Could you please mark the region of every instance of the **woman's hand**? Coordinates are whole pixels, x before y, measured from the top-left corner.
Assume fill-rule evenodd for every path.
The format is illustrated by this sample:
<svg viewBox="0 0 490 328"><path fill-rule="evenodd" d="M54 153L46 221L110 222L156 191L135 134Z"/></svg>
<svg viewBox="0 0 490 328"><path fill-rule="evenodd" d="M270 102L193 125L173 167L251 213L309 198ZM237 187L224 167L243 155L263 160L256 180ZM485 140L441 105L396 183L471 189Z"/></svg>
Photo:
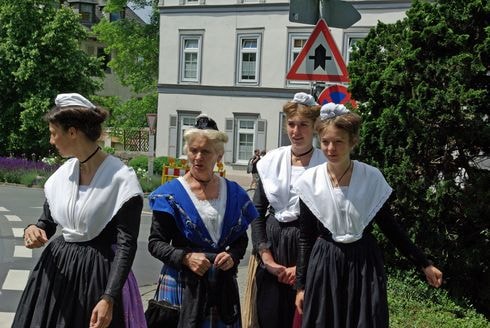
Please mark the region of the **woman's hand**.
<svg viewBox="0 0 490 328"><path fill-rule="evenodd" d="M429 284L432 286L437 288L441 286L442 282L442 278L443 274L442 273L439 269L432 265L426 266L428 267L423 268L423 271Z"/></svg>
<svg viewBox="0 0 490 328"><path fill-rule="evenodd" d="M42 247L48 240L48 239L44 230L39 228L35 225L30 225L25 229L24 233L24 237L25 247L32 249Z"/></svg>
<svg viewBox="0 0 490 328"><path fill-rule="evenodd" d="M292 267L288 267L278 275L278 281L284 284L293 285L295 284L296 274L296 266Z"/></svg>
<svg viewBox="0 0 490 328"><path fill-rule="evenodd" d="M234 261L230 254L226 252L222 252L218 254L217 253L216 259L215 257L214 265L216 269L222 269L220 270L226 271L234 267Z"/></svg>
<svg viewBox="0 0 490 328"><path fill-rule="evenodd" d="M304 294L304 290L297 290L297 292L295 302L296 307L300 315L304 314L303 313Z"/></svg>
<svg viewBox="0 0 490 328"><path fill-rule="evenodd" d="M204 253L195 253L191 252L193 253L188 253L184 256L183 263L185 265L193 272L200 276L203 276L208 270L211 266L211 262L207 259Z"/></svg>
<svg viewBox="0 0 490 328"><path fill-rule="evenodd" d="M261 254L261 258L263 263L265 266L267 271L272 274L279 277L279 276L283 274L286 269L286 267L276 263L270 251L268 250L264 250Z"/></svg>
<svg viewBox="0 0 490 328"><path fill-rule="evenodd" d="M109 326L112 320L113 310L113 302L107 298L104 297L97 303L92 312L89 328L105 328Z"/></svg>

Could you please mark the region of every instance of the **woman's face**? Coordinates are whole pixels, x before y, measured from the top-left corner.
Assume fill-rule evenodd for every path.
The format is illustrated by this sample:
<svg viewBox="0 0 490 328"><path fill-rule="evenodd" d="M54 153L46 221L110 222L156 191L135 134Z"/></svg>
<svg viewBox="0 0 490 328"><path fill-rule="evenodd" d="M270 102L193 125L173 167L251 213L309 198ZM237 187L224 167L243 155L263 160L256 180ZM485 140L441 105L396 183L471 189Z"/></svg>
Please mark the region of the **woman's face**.
<svg viewBox="0 0 490 328"><path fill-rule="evenodd" d="M60 126L55 124L49 123L50 139L50 144L55 146L62 157L68 157L74 155L70 153L70 147L71 143L69 131L64 131Z"/></svg>
<svg viewBox="0 0 490 328"><path fill-rule="evenodd" d="M350 159L350 153L355 143L351 140L348 132L342 129L337 128L335 125L331 124L324 129L322 134L320 137L321 148L328 160L331 164L342 163Z"/></svg>
<svg viewBox="0 0 490 328"><path fill-rule="evenodd" d="M213 144L209 140L209 139L203 136L197 136L188 142L188 149L187 153L189 162L193 171L202 173L206 173L213 172L215 164L222 158L222 155L218 154Z"/></svg>
<svg viewBox="0 0 490 328"><path fill-rule="evenodd" d="M291 143L291 145L297 148L302 148L311 147L313 139L314 133L314 123L312 120L303 117L299 115L296 115L287 119L287 133Z"/></svg>

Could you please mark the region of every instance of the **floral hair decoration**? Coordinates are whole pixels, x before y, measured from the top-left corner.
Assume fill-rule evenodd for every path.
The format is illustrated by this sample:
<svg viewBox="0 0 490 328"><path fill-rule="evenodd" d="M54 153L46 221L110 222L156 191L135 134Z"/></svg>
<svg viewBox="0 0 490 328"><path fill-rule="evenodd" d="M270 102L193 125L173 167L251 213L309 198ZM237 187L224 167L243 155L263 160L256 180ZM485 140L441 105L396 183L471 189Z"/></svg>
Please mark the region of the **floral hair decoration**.
<svg viewBox="0 0 490 328"><path fill-rule="evenodd" d="M322 106L320 112L320 120L322 121L333 118L337 116L343 115L348 113L350 112L345 106L341 104L336 104L331 102Z"/></svg>
<svg viewBox="0 0 490 328"><path fill-rule="evenodd" d="M309 94L303 92L299 92L294 95L292 102L298 103L307 106L314 106L319 104L315 101L313 96Z"/></svg>

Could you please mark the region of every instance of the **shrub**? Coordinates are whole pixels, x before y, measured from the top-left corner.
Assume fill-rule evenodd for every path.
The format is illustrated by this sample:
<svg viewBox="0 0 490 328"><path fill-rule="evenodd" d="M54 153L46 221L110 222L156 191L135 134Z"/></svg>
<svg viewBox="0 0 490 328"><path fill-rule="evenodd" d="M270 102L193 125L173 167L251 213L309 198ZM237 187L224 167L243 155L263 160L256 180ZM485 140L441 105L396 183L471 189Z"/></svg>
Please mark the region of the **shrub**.
<svg viewBox="0 0 490 328"><path fill-rule="evenodd" d="M130 160L129 159L128 166L132 167L135 171L138 171L138 169L142 169L146 171L148 168L148 158L149 157L142 155L135 157Z"/></svg>
<svg viewBox="0 0 490 328"><path fill-rule="evenodd" d="M152 179L145 178L139 179L141 187L142 187L143 191L143 192L147 193L151 192L161 185L161 177L157 175L154 175L150 178Z"/></svg>
<svg viewBox="0 0 490 328"><path fill-rule="evenodd" d="M442 327L447 328L489 328L490 324L483 315L477 313L469 303L463 300L459 301L450 298L448 292L443 289L436 289L430 286L424 281L424 277L414 271L401 271L395 270L389 274L388 285L388 296L390 316L390 327L395 328L420 327L429 328L438 328Z"/></svg>
<svg viewBox="0 0 490 328"><path fill-rule="evenodd" d="M108 154L114 155L115 153L115 148L107 146L104 146L103 149L103 151L107 153Z"/></svg>
<svg viewBox="0 0 490 328"><path fill-rule="evenodd" d="M169 164L168 163L168 158L165 156L161 156L163 157L156 157L154 161L154 174L159 175L163 174L162 173L163 165Z"/></svg>
<svg viewBox="0 0 490 328"><path fill-rule="evenodd" d="M26 186L31 187L35 185L39 184L40 180L39 179L39 175L37 171L26 171L22 174L21 174L19 183Z"/></svg>
<svg viewBox="0 0 490 328"><path fill-rule="evenodd" d="M21 178L25 171L5 170L4 170L2 175L3 181L9 183L20 184L21 182Z"/></svg>
<svg viewBox="0 0 490 328"><path fill-rule="evenodd" d="M138 168L143 169L147 172L148 166L148 157L144 155L140 155L140 156L135 157L128 162L129 167L130 165L137 172ZM163 156L161 157L156 157L154 160L153 170L153 174L157 175L161 175L163 165L167 164L169 162L168 161L167 157Z"/></svg>
<svg viewBox="0 0 490 328"><path fill-rule="evenodd" d="M43 161L38 162L21 158L7 157L0 157L0 181L4 182L20 184L31 186L38 183L43 183L57 168L59 164L50 164ZM44 177L40 179L39 177Z"/></svg>
<svg viewBox="0 0 490 328"><path fill-rule="evenodd" d="M394 190L396 198L391 204L398 221L404 225L410 236L437 264L448 277L446 287L455 296L469 298L474 305L490 317L490 228L489 224L490 210L490 171L484 168L483 161L490 157L490 130L488 122L488 104L490 100L490 80L488 74L490 51L489 6L487 1L476 0L458 1L431 1L415 0L405 18L393 24L378 23L364 40L356 44L349 62L350 90L352 97L360 103L359 112L363 119L358 155L358 159L378 167ZM386 263L400 267L406 264L391 252L387 252ZM392 245L384 244L383 248L392 249Z"/></svg>

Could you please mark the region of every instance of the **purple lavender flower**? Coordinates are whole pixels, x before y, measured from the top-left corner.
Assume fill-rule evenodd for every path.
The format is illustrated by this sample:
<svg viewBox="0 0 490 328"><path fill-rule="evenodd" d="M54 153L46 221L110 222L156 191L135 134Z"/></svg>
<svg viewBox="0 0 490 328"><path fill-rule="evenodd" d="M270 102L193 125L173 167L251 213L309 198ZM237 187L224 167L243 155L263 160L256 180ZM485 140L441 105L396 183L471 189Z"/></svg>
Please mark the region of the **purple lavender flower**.
<svg viewBox="0 0 490 328"><path fill-rule="evenodd" d="M0 170L15 171L40 171L48 173L55 171L58 167L58 165L52 165L39 161L33 161L22 158L8 157L0 157Z"/></svg>

